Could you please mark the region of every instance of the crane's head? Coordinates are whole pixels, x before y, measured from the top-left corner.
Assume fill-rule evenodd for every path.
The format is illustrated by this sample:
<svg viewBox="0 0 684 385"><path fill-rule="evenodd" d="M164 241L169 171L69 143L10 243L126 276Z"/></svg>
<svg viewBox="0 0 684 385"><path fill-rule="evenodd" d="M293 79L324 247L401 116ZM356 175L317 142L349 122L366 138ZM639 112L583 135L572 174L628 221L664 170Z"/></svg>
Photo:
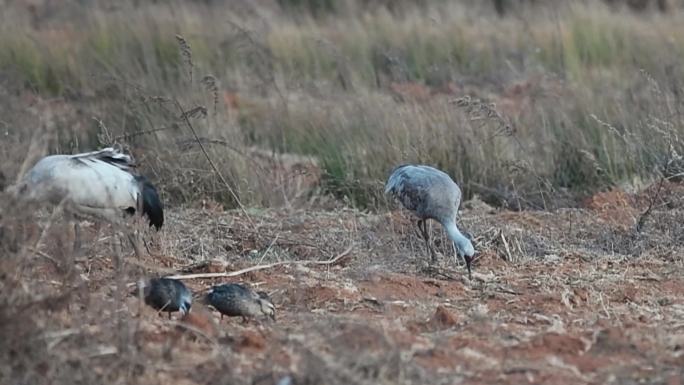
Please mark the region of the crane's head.
<svg viewBox="0 0 684 385"><path fill-rule="evenodd" d="M472 278L471 267L472 260L475 253L475 250L470 239L466 237L458 237L454 242L457 252L465 261L469 276L469 280Z"/></svg>

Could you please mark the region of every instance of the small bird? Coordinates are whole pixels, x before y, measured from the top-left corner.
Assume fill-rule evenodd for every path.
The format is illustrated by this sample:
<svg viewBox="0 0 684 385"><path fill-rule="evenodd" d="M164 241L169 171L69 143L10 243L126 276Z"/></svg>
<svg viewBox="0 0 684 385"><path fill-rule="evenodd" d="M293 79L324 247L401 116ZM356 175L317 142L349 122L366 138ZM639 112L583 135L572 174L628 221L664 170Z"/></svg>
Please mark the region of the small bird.
<svg viewBox="0 0 684 385"><path fill-rule="evenodd" d="M159 311L167 312L170 320L172 312L180 311L184 315L189 313L192 303L192 292L179 280L167 278L154 278L147 281L142 281L138 283L138 290L133 293L139 295L139 290L143 291L143 297L146 304Z"/></svg>
<svg viewBox="0 0 684 385"><path fill-rule="evenodd" d="M75 223L75 231L74 250L80 249L80 232L77 217L83 215L105 220L125 229L124 217L136 214L147 216L150 225L159 230L164 223L163 206L156 189L147 178L137 173L132 157L110 146L102 150L72 155L55 155L47 156L38 161L17 186L13 188L14 194L30 201L50 203L54 205L64 204L65 210L71 214ZM130 232L128 235L137 255L141 256L140 247Z"/></svg>
<svg viewBox="0 0 684 385"><path fill-rule="evenodd" d="M385 193L399 200L405 208L413 212L419 219L417 224L431 255L432 262L436 262L436 255L430 244L426 223L428 219L436 220L444 227L449 237L453 242L458 254L465 260L469 278L472 278L471 269L472 257L476 253L470 240L460 232L456 224L456 219L461 197L461 190L448 174L429 166L404 164L393 169L385 186Z"/></svg>
<svg viewBox="0 0 684 385"><path fill-rule="evenodd" d="M268 296L265 292L256 292L240 284L222 284L224 285L214 286L209 290L204 298L204 302L212 306L221 313L221 320L224 315L231 317L242 316L244 322L250 317L266 316L275 321L275 307Z"/></svg>

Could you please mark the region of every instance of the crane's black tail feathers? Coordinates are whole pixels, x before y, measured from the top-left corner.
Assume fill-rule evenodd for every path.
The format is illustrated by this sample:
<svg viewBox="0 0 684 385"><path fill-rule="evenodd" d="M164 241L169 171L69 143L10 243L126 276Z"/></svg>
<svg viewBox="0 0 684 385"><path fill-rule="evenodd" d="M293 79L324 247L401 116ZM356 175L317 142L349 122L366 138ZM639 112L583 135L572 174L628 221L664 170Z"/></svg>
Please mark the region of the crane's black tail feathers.
<svg viewBox="0 0 684 385"><path fill-rule="evenodd" d="M156 189L148 179L143 176L136 176L136 180L140 183L142 198L142 214L148 217L150 226L154 226L158 231L162 227L164 220L163 205Z"/></svg>

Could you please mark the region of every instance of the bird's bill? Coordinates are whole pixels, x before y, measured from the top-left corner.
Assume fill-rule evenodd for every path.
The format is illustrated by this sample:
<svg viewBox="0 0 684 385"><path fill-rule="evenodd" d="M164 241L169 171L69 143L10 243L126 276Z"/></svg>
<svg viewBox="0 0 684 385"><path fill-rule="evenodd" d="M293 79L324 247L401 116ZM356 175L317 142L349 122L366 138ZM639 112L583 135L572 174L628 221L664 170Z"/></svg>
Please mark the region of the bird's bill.
<svg viewBox="0 0 684 385"><path fill-rule="evenodd" d="M465 256L464 257L466 264L466 268L467 266L469 280L472 280L472 275L471 266L473 257Z"/></svg>
<svg viewBox="0 0 684 385"><path fill-rule="evenodd" d="M276 322L276 316L274 311L273 313L271 313L269 317L271 318L273 322Z"/></svg>

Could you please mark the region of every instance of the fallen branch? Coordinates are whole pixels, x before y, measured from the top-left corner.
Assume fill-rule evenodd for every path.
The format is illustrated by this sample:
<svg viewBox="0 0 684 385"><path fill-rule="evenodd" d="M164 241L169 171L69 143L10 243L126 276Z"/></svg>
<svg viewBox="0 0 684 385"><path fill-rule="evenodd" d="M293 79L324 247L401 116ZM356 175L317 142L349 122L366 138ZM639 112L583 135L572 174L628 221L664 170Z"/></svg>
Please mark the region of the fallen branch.
<svg viewBox="0 0 684 385"><path fill-rule="evenodd" d="M241 275L249 272L267 269L283 265L331 265L335 264L345 257L351 252L353 245L351 245L344 251L331 259L323 261L284 261L263 265L258 265L231 272L215 273L203 273L167 276L166 278L183 280L188 279L217 278L222 277L232 277Z"/></svg>
<svg viewBox="0 0 684 385"><path fill-rule="evenodd" d="M58 261L54 258L46 253L37 249L37 248L32 247L28 247L28 250L33 253L50 261L57 267L61 266L60 265L59 261Z"/></svg>

